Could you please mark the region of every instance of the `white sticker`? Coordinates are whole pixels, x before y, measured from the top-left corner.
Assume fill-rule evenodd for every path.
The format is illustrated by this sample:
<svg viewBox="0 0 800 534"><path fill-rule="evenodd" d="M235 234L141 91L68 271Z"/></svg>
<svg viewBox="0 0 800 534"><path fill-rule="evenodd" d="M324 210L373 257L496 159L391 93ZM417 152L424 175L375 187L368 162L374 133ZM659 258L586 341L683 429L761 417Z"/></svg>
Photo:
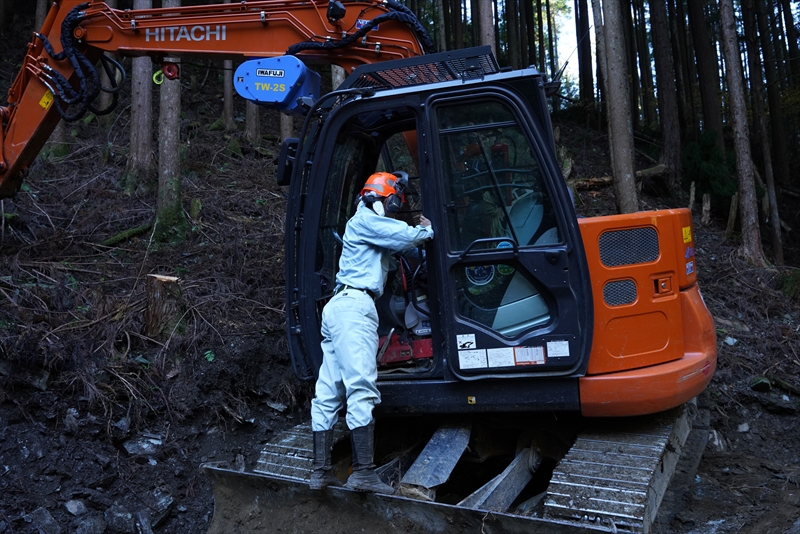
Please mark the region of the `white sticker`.
<svg viewBox="0 0 800 534"><path fill-rule="evenodd" d="M570 357L569 346L568 341L548 341L547 344L547 356L553 358L566 357Z"/></svg>
<svg viewBox="0 0 800 534"><path fill-rule="evenodd" d="M533 365L544 364L545 360L543 347L517 347L514 349L515 353L515 360L517 365Z"/></svg>
<svg viewBox="0 0 800 534"><path fill-rule="evenodd" d="M473 369L486 368L487 366L486 351L482 349L476 350L459 350L459 363L460 369Z"/></svg>
<svg viewBox="0 0 800 534"><path fill-rule="evenodd" d="M459 350L465 350L474 349L477 347L476 343L475 334L461 334L457 336L457 346Z"/></svg>
<svg viewBox="0 0 800 534"><path fill-rule="evenodd" d="M513 347L505 347L503 348L495 348L487 350L488 364L489 367L509 367L515 365L514 352Z"/></svg>

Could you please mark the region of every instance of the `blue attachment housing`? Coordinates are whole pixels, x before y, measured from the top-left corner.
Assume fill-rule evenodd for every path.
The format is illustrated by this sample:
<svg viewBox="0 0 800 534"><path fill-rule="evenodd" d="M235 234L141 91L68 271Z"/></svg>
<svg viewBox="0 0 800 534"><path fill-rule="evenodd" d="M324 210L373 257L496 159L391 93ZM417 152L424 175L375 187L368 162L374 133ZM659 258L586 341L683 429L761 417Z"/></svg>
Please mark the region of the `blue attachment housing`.
<svg viewBox="0 0 800 534"><path fill-rule="evenodd" d="M318 73L308 69L302 61L293 56L282 56L280 57L255 59L246 61L237 68L234 75L234 86L238 94L244 98L265 107L278 110L288 114L299 115L304 114L304 108L297 101L302 97L309 97L316 102L320 95L320 77Z"/></svg>

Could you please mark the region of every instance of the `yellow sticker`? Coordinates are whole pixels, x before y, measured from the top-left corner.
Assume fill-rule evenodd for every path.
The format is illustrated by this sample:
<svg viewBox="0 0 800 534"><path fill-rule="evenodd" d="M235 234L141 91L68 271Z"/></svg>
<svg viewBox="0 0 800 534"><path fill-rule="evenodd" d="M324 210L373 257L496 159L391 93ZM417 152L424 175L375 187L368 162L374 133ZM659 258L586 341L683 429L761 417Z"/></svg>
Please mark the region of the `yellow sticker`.
<svg viewBox="0 0 800 534"><path fill-rule="evenodd" d="M53 93L49 90L47 90L44 94L42 98L40 99L39 104L43 109L47 109L50 105L54 99L54 97Z"/></svg>
<svg viewBox="0 0 800 534"><path fill-rule="evenodd" d="M682 228L683 236L683 241L684 243L688 243L692 241L691 227L684 227Z"/></svg>

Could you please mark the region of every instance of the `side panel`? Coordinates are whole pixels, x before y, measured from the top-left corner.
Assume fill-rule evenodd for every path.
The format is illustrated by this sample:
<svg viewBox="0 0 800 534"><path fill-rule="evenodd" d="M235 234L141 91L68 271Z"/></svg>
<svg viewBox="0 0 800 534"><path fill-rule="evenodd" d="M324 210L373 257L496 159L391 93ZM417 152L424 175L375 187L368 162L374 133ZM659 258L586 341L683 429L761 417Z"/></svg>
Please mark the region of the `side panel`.
<svg viewBox="0 0 800 534"><path fill-rule="evenodd" d="M578 219L588 261L594 299L594 336L587 374L591 375L644 367L682 358L684 354L684 326L681 316L680 287L688 282L687 269L694 271L694 256L690 219L686 224L688 239L685 243L682 230L677 236L676 231L689 210L664 210L615 216ZM692 255L687 259L687 250Z"/></svg>

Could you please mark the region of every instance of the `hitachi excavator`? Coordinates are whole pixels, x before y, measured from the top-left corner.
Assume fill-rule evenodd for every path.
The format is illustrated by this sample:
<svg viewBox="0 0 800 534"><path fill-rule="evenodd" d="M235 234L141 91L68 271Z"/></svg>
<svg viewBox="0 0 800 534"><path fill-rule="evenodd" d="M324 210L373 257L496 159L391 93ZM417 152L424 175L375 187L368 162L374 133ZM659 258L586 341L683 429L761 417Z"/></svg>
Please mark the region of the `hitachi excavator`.
<svg viewBox="0 0 800 534"><path fill-rule="evenodd" d="M35 33L1 115L0 198L11 197L58 120L105 112L92 103L99 90L117 92L120 86L100 87L97 63L116 80L123 67L102 52L165 58L192 54L244 59L233 78L237 93L262 105L305 117L300 136L282 142L276 178L289 192L286 232L286 328L294 370L300 380L314 380L321 362L320 321L322 307L332 297L345 224L356 208L354 200L367 178L377 170L408 175L407 207L399 216L413 224L424 210L437 236L419 249L396 254L384 294L375 302L379 313L378 385L383 399L377 408L376 453L381 479L399 489L394 496L357 493L346 488L308 489L313 443L308 422L278 435L263 450L256 466L245 472L214 463L201 466L215 486L215 513L209 532L590 532L649 532L691 427L693 400L708 385L716 365L716 330L698 289L691 212L679 209L579 219L558 165L546 97L553 88L535 68L500 69L488 46L437 53L413 13L393 0L335 1L273 0L146 10L115 10L98 1L55 0L41 30ZM349 75L340 88L321 96L319 77L308 63L339 64ZM334 473L344 481L350 461L346 427L335 428ZM176 65L164 62L165 76L177 76Z"/></svg>

